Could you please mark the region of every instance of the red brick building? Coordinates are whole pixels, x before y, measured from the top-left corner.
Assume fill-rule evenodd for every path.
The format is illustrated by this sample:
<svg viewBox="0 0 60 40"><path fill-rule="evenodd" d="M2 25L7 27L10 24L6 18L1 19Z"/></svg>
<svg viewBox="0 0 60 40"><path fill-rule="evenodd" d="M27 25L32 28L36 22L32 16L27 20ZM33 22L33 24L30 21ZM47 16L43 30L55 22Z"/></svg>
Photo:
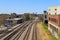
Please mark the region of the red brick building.
<svg viewBox="0 0 60 40"><path fill-rule="evenodd" d="M48 28L52 34L53 35L57 38L59 38L58 35L59 32L60 34L60 7L49 7L48 12Z"/></svg>

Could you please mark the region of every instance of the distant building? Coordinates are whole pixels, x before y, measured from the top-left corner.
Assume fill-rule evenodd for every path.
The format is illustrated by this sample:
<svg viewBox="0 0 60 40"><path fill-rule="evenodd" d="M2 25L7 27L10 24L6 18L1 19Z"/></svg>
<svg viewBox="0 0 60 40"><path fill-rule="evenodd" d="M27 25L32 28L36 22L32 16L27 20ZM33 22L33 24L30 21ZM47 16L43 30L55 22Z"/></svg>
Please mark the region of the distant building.
<svg viewBox="0 0 60 40"><path fill-rule="evenodd" d="M58 37L58 33L60 33L60 5L59 7L57 6L55 7L49 7L48 10L48 16L49 14L48 19L48 28L51 32L53 36L54 35L57 39Z"/></svg>
<svg viewBox="0 0 60 40"><path fill-rule="evenodd" d="M39 19L42 23L43 21L43 14L38 14Z"/></svg>
<svg viewBox="0 0 60 40"><path fill-rule="evenodd" d="M20 14L15 17L17 18L22 18L25 22L25 15L24 14Z"/></svg>
<svg viewBox="0 0 60 40"><path fill-rule="evenodd" d="M5 20L5 24L3 24L7 27L10 27L14 25L19 24L23 22L23 19L21 18L10 18L12 19L7 19Z"/></svg>
<svg viewBox="0 0 60 40"><path fill-rule="evenodd" d="M46 24L48 24L48 13L49 12L45 11L43 13L43 22Z"/></svg>

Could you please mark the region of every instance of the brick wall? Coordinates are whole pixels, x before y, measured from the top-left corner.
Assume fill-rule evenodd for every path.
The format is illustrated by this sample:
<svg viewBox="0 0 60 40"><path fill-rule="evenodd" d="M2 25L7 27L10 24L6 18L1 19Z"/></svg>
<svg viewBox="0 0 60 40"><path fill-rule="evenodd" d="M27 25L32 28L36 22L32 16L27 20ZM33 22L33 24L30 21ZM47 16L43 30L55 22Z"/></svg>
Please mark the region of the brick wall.
<svg viewBox="0 0 60 40"><path fill-rule="evenodd" d="M60 26L60 15L49 15L48 17L48 21L52 23L57 26Z"/></svg>

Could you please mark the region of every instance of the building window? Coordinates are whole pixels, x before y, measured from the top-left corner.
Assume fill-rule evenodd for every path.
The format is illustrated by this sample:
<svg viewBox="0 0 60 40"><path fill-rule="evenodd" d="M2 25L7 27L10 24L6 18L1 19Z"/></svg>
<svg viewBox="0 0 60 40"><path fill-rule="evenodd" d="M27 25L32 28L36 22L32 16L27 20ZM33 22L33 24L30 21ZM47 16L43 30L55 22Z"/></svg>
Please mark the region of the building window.
<svg viewBox="0 0 60 40"><path fill-rule="evenodd" d="M50 16L49 19L50 21Z"/></svg>
<svg viewBox="0 0 60 40"><path fill-rule="evenodd" d="M49 14L50 16L50 13Z"/></svg>
<svg viewBox="0 0 60 40"><path fill-rule="evenodd" d="M56 22L56 19L52 18L50 18L51 21Z"/></svg>
<svg viewBox="0 0 60 40"><path fill-rule="evenodd" d="M45 15L45 18L47 18L47 15Z"/></svg>
<svg viewBox="0 0 60 40"><path fill-rule="evenodd" d="M57 9L54 10L57 11Z"/></svg>
<svg viewBox="0 0 60 40"><path fill-rule="evenodd" d="M56 12L55 15L57 14Z"/></svg>

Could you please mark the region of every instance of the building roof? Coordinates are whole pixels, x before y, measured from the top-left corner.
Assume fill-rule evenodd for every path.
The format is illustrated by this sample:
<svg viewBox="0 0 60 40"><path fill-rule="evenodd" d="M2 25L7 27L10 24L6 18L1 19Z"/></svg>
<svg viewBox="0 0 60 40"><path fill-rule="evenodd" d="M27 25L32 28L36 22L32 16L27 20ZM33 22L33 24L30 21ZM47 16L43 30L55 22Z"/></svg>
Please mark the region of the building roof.
<svg viewBox="0 0 60 40"><path fill-rule="evenodd" d="M52 6L48 7L48 9L53 8L60 8L60 6Z"/></svg>

